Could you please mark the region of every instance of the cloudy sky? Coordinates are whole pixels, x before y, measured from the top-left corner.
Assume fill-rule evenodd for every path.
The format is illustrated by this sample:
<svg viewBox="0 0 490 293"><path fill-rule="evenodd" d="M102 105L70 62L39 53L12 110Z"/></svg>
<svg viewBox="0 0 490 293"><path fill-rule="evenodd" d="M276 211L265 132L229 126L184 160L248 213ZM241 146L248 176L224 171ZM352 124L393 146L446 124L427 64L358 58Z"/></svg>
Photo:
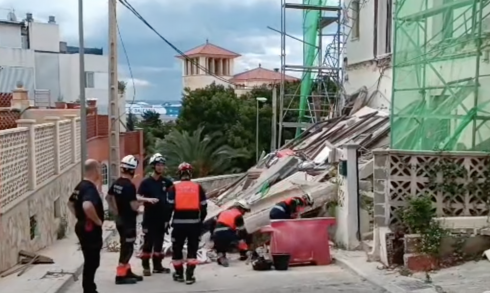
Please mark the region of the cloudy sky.
<svg viewBox="0 0 490 293"><path fill-rule="evenodd" d="M235 73L257 67L260 62L263 67L274 68L280 66L280 35L276 32L269 30L267 25L280 30L280 0L128 0L152 26L179 49L184 51L205 43L207 38L210 42L243 55L236 63ZM180 100L182 87L181 78L182 74L179 62L175 57L177 53L119 3L118 8L118 22L133 73L138 99L165 100ZM45 20L50 15L54 15L60 25L63 39L71 45L78 45L78 0L45 0L41 1L23 0L0 0L0 18L7 14L9 9L14 9L18 17L23 17L26 12L32 12L35 20ZM107 48L107 13L108 7L106 0L84 0L85 37L86 46ZM288 38L287 43L287 64L302 64L302 43ZM302 35L302 15L300 11L288 10L287 32L298 37ZM129 81L128 64L119 44L119 77ZM290 2L299 2L302 0L291 0Z"/></svg>

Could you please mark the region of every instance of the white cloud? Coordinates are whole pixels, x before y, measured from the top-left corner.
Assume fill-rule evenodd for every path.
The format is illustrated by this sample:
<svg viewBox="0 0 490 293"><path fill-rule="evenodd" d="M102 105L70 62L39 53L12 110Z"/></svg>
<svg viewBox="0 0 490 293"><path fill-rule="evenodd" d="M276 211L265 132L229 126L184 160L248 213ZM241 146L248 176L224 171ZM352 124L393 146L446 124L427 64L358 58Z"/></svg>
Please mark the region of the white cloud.
<svg viewBox="0 0 490 293"><path fill-rule="evenodd" d="M253 53L241 52L242 56L235 61L235 69L237 73L258 67L259 63L263 67L269 69L280 68L280 61L281 45L280 34L276 36L272 35L266 36L253 36L241 38L238 38L237 41L250 46L257 48L257 51L261 51L264 53ZM291 40L286 43L286 64L297 65L302 64L302 43L295 40ZM297 76L301 76L302 73L288 72L289 75Z"/></svg>
<svg viewBox="0 0 490 293"><path fill-rule="evenodd" d="M173 72L179 72L181 69L179 62L170 67L146 66L131 66L131 70L134 75L152 73ZM130 71L128 65L124 64L119 64L118 66L119 74L123 76L131 76Z"/></svg>
<svg viewBox="0 0 490 293"><path fill-rule="evenodd" d="M122 78L121 80L127 83L127 87L129 88L134 86L135 88L144 87L149 87L152 85L149 81L141 79L136 78L130 79L132 78Z"/></svg>
<svg viewBox="0 0 490 293"><path fill-rule="evenodd" d="M236 41L257 48L257 51L261 51L264 53L253 53L241 52L242 56L235 61L235 72L237 73L255 68L260 64L265 68L271 69L280 68L281 63L280 61L281 45L280 34L275 35L261 36L239 37ZM287 37L286 40L286 65L303 65L303 42ZM322 50L325 54L325 47L330 44L332 40L331 37L324 37L322 41ZM292 76L301 77L303 72L294 71L288 71L287 74ZM301 40L302 36L295 35L295 37ZM315 63L317 63L317 59L315 59Z"/></svg>

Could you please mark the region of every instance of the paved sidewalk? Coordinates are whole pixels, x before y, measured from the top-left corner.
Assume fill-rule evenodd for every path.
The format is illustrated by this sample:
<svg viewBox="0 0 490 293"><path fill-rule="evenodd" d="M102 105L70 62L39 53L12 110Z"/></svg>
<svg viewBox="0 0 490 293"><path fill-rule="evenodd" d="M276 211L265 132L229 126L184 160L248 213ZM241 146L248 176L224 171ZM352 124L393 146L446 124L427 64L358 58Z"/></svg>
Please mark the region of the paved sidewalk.
<svg viewBox="0 0 490 293"><path fill-rule="evenodd" d="M73 233L66 238L58 241L47 248L36 253L53 258L56 264L41 264L33 265L26 270L24 274L18 277L16 273L0 279L0 293L54 293L59 292L68 287L74 282L74 278L80 273L83 263L82 253L79 249L78 240L75 234ZM104 223L104 239L107 240L115 231L111 222Z"/></svg>
<svg viewBox="0 0 490 293"><path fill-rule="evenodd" d="M443 269L429 274L433 283L442 287L445 293L490 293L490 280L489 276L490 268L490 262L487 260L483 260L476 262L474 261L463 264L459 266ZM418 273L413 276L421 279L425 279L425 274Z"/></svg>
<svg viewBox="0 0 490 293"><path fill-rule="evenodd" d="M381 293L385 291L363 280L356 275L333 264L328 266L311 266L291 268L287 271L273 271L261 272L253 271L251 267L237 260L237 256L231 256L232 261L230 267L224 268L215 263L205 264L198 267L196 271L197 284L189 285L174 282L169 275L154 275L146 278L143 282L133 285L114 285L115 269L118 259L118 254L106 252L102 256L101 266L97 274L96 282L101 293L111 292L126 293L142 292L147 293L219 292L250 293L259 293L263 292L276 293ZM65 293L82 293L80 280L71 286ZM135 273L141 273L141 268L139 260L133 258L132 265Z"/></svg>
<svg viewBox="0 0 490 293"><path fill-rule="evenodd" d="M402 276L396 271L390 271L381 269L382 264L375 262L367 262L367 258L365 252L361 251L353 251L333 250L333 254L337 264L357 274L371 283L383 288L387 291L393 293L442 293L446 292L437 284L427 283L419 278L415 278ZM459 292L471 293L467 291L459 291ZM470 292L473 293L482 293L482 291L477 292Z"/></svg>

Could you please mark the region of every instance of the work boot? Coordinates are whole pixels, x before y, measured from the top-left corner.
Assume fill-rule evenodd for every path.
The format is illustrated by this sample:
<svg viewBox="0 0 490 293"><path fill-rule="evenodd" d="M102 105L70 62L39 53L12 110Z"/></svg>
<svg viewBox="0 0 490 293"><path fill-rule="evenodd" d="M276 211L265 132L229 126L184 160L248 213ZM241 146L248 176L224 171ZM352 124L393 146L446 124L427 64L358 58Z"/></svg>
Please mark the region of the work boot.
<svg viewBox="0 0 490 293"><path fill-rule="evenodd" d="M159 273L159 274L163 273L167 274L171 273L171 270L162 266L162 257L153 257L153 273Z"/></svg>
<svg viewBox="0 0 490 293"><path fill-rule="evenodd" d="M239 253L240 257L239 258L240 261L244 261L248 259L247 251L243 250L240 250Z"/></svg>
<svg viewBox="0 0 490 293"><path fill-rule="evenodd" d="M119 266L117 269L117 273L115 279L115 283L116 285L131 284L136 284L137 280L131 277L131 275L129 275L129 268L125 266Z"/></svg>
<svg viewBox="0 0 490 293"><path fill-rule="evenodd" d="M218 258L217 263L220 265L224 267L228 267L229 265L229 263L226 257L224 256L222 256Z"/></svg>
<svg viewBox="0 0 490 293"><path fill-rule="evenodd" d="M138 275L133 273L131 269L129 269L128 272L128 276L134 279L138 282L143 281L143 276Z"/></svg>
<svg viewBox="0 0 490 293"><path fill-rule="evenodd" d="M126 276L116 276L115 279L115 284L117 285L132 284L136 284L137 282L137 280L133 278L128 275Z"/></svg>
<svg viewBox="0 0 490 293"><path fill-rule="evenodd" d="M146 276L151 276L151 271L150 266L149 259L145 258L147 259L142 259L143 275Z"/></svg>
<svg viewBox="0 0 490 293"><path fill-rule="evenodd" d="M186 277L186 284L190 285L196 282L196 280L194 276L194 271L196 267L195 265L187 265L186 272L185 271Z"/></svg>
<svg viewBox="0 0 490 293"><path fill-rule="evenodd" d="M179 282L185 282L184 275L184 271L183 266L182 266L174 268L176 269L172 276L174 281Z"/></svg>

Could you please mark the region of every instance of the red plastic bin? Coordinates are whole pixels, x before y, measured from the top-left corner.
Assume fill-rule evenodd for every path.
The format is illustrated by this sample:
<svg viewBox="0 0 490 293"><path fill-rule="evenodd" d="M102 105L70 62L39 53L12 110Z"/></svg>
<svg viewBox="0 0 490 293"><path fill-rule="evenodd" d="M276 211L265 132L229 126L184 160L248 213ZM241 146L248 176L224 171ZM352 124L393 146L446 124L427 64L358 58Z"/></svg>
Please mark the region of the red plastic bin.
<svg viewBox="0 0 490 293"><path fill-rule="evenodd" d="M271 233L270 250L271 254L280 253L286 253L291 254L290 265L302 265L306 264L327 265L332 262L330 251L328 230L329 226L335 225L336 221L334 217L314 218L283 220L273 220L269 226L265 226L261 230L262 233Z"/></svg>

